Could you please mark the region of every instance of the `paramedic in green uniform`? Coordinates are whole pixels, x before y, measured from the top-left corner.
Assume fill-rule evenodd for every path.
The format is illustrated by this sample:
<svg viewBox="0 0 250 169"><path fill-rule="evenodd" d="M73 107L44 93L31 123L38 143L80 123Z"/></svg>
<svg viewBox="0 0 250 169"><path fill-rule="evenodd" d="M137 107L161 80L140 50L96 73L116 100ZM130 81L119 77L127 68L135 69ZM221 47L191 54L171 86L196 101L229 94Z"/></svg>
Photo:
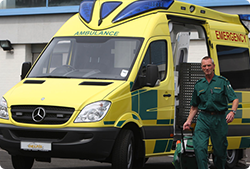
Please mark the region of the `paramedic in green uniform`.
<svg viewBox="0 0 250 169"><path fill-rule="evenodd" d="M191 107L189 115L186 121L183 126L184 130L190 129L191 124L192 120L199 110L200 111L197 120L193 137L193 141L198 167L200 169L208 169L207 154L207 149L208 145L209 137L211 137L211 141L213 145L214 155L215 155L214 164L217 169L224 169L227 157L226 153L228 144L226 136L228 131L228 123L232 122L238 106L239 101L236 96L228 80L224 77L215 75L214 72L215 65L211 57L206 56L202 59L201 63L201 67L204 73L205 73L205 77L197 81L195 85L193 94L192 99L190 103ZM231 111L227 114L224 113L228 110L228 102L232 102L232 107Z"/></svg>

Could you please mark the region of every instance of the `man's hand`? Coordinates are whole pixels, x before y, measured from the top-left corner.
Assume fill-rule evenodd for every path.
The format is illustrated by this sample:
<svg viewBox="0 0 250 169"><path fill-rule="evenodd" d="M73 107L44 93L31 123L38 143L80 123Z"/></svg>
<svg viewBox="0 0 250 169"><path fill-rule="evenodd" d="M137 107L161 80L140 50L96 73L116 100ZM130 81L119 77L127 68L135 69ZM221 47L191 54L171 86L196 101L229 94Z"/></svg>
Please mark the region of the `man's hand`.
<svg viewBox="0 0 250 169"><path fill-rule="evenodd" d="M229 113L228 114L226 117L226 121L227 123L231 123L234 119L234 113L232 111Z"/></svg>
<svg viewBox="0 0 250 169"><path fill-rule="evenodd" d="M186 121L183 125L183 130L189 130L191 126L192 120L198 111L198 107L191 106L189 115Z"/></svg>
<svg viewBox="0 0 250 169"><path fill-rule="evenodd" d="M227 123L231 123L233 121L235 113L234 115L233 111L229 111L231 112L227 114L229 115L226 116L226 121ZM233 99L232 106L232 110L235 110L236 112L239 103L239 99L235 99L234 101Z"/></svg>
<svg viewBox="0 0 250 169"><path fill-rule="evenodd" d="M187 121L186 121L183 126L183 130L189 130L191 126L191 122Z"/></svg>

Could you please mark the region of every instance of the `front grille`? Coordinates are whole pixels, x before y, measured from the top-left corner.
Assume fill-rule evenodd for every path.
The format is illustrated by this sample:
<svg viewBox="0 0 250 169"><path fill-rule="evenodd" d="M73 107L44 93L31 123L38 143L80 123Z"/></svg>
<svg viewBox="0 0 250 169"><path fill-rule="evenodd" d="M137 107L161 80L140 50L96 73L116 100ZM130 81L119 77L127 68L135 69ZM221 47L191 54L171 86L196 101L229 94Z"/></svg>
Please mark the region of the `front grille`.
<svg viewBox="0 0 250 169"><path fill-rule="evenodd" d="M68 121L75 110L74 108L63 107L49 106L26 106L20 105L22 106L11 106L11 109L12 117L16 122L34 124L52 124L50 125L57 124L62 124L67 122ZM44 119L39 122L35 122L32 117L32 114L35 109L37 108L40 107L44 109L46 113Z"/></svg>
<svg viewBox="0 0 250 169"><path fill-rule="evenodd" d="M39 140L43 139L56 140L54 141L58 140L61 140L66 136L67 132L61 132L55 131L57 132L50 131L46 131L38 130L34 131L28 130L10 130L12 134L12 136L13 136L18 139L33 139L31 140L37 139L41 139Z"/></svg>

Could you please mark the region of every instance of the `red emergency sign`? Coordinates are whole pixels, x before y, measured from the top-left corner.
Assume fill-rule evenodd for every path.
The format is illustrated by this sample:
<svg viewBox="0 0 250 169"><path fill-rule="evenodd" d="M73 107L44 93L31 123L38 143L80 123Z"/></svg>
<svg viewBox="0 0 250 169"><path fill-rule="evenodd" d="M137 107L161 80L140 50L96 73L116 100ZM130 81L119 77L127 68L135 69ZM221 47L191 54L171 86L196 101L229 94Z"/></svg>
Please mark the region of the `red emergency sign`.
<svg viewBox="0 0 250 169"><path fill-rule="evenodd" d="M216 38L220 40L232 41L239 42L246 42L246 35L245 35L238 33L223 31L219 31L215 30Z"/></svg>

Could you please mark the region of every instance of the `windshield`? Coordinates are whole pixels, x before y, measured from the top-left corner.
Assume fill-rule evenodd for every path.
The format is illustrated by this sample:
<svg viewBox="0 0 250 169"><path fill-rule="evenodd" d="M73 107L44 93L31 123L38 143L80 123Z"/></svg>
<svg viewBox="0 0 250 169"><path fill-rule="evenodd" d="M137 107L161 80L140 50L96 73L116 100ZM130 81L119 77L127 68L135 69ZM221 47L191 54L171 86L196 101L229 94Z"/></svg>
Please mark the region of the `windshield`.
<svg viewBox="0 0 250 169"><path fill-rule="evenodd" d="M38 77L71 78L77 78L100 79L115 79L122 80L127 78L129 74L135 59L138 53L142 43L143 38L122 38L114 37L110 38L104 37L73 37L69 38L54 38L37 62L28 77Z"/></svg>

